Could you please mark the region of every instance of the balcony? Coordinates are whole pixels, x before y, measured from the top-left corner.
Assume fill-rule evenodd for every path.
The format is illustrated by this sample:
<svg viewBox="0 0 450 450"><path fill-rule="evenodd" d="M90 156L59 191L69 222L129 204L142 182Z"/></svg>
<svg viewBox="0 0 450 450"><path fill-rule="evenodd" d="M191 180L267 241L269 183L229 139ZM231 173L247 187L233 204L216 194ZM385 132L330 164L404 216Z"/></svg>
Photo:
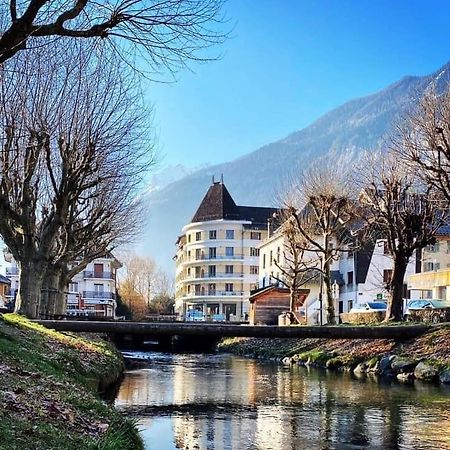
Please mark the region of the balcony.
<svg viewBox="0 0 450 450"><path fill-rule="evenodd" d="M111 272L103 272L87 271L83 271L83 276L86 280L86 278L107 279L114 280L116 279L116 277L115 273Z"/></svg>
<svg viewBox="0 0 450 450"><path fill-rule="evenodd" d="M100 298L96 299L91 299L87 298L89 299L83 299L84 306L85 305L97 305L101 304L108 305L113 305L115 300L111 299L104 299ZM79 301L77 297L72 297L68 296L67 300L67 304L70 305L78 305Z"/></svg>
<svg viewBox="0 0 450 450"><path fill-rule="evenodd" d="M102 300L115 299L115 293L111 292L107 292L87 291L83 291L83 298L86 299L95 299Z"/></svg>
<svg viewBox="0 0 450 450"><path fill-rule="evenodd" d="M243 296L244 292L242 291L212 291L210 292L206 292L202 293L200 292L196 292L188 294L185 294L183 298L189 298L191 299L207 297L207 298L228 297L236 297Z"/></svg>
<svg viewBox="0 0 450 450"><path fill-rule="evenodd" d="M217 272L219 273L212 274L206 273L202 274L188 275L184 278L181 278L177 281L182 282L191 282L197 280L216 280L224 278L225 279L232 279L243 278L244 274L242 273L229 273Z"/></svg>

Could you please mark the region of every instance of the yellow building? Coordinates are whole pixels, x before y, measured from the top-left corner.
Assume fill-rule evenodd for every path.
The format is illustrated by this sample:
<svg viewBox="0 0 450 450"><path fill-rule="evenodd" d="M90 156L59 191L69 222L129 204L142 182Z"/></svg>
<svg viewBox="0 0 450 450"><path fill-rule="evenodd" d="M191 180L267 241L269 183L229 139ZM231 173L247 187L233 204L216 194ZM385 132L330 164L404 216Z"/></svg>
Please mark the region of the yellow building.
<svg viewBox="0 0 450 450"><path fill-rule="evenodd" d="M440 299L450 301L450 226L445 226L440 229L436 243L425 247L422 251L420 262L416 267L417 273L408 277L408 287L413 293L412 298L425 298Z"/></svg>
<svg viewBox="0 0 450 450"><path fill-rule="evenodd" d="M176 267L176 287L175 308L180 317L203 320L244 320L248 315L250 290L255 288L258 281L259 259L259 242L267 236L267 221L277 210L272 208L237 206L223 183L224 182L213 182L190 223L183 227L183 233L177 240Z"/></svg>

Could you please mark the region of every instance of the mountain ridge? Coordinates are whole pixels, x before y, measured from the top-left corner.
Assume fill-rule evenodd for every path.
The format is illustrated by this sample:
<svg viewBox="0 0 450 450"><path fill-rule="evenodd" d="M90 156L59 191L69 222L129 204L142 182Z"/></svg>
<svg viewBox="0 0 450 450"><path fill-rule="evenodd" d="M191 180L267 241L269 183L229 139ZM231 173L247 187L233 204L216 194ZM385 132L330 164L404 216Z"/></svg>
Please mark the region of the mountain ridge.
<svg viewBox="0 0 450 450"><path fill-rule="evenodd" d="M148 229L143 236L146 247L138 250L149 254L166 269L175 267L168 263L176 250L174 244L182 226L190 221L209 186L212 176L223 174L225 183L236 203L244 205L265 206L276 206L277 193L281 188L286 174L290 174L300 167L305 167L318 157L329 157L331 162L335 155L343 154L356 156L363 150L380 148L393 123L406 112L434 81L439 92L450 82L450 61L439 69L431 74L423 76L407 76L374 93L348 101L326 113L304 128L293 132L281 139L267 144L253 151L228 162L206 167L169 184L160 190L151 192L147 198L149 213Z"/></svg>

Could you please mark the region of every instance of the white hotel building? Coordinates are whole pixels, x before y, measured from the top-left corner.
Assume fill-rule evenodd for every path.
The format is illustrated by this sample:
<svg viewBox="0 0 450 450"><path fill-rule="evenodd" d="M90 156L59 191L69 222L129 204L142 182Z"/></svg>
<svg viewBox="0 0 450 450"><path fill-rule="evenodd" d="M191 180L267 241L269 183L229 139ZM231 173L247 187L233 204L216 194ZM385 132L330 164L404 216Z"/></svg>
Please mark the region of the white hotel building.
<svg viewBox="0 0 450 450"><path fill-rule="evenodd" d="M190 223L183 227L183 234L177 239L176 268L176 285L175 308L178 315L183 318L193 310L197 310L206 320L243 320L248 312L250 291L256 287L258 281L259 263L259 244L267 235L267 221L277 210L273 208L251 207L236 205L223 182L213 182Z"/></svg>

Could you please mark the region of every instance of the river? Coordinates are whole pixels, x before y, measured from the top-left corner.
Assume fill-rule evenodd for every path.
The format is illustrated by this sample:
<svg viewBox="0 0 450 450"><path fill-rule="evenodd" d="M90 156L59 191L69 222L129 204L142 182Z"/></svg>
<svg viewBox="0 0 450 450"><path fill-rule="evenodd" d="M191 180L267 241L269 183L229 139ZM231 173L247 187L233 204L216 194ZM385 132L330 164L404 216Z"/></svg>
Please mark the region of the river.
<svg viewBox="0 0 450 450"><path fill-rule="evenodd" d="M403 449L407 450L450 449L450 389L423 383L408 386L397 383L364 378L358 379L348 374L335 373L296 366L290 367L227 355L141 353L135 355L146 359L145 367L127 372L115 401L116 407L137 420L147 450L250 450Z"/></svg>

